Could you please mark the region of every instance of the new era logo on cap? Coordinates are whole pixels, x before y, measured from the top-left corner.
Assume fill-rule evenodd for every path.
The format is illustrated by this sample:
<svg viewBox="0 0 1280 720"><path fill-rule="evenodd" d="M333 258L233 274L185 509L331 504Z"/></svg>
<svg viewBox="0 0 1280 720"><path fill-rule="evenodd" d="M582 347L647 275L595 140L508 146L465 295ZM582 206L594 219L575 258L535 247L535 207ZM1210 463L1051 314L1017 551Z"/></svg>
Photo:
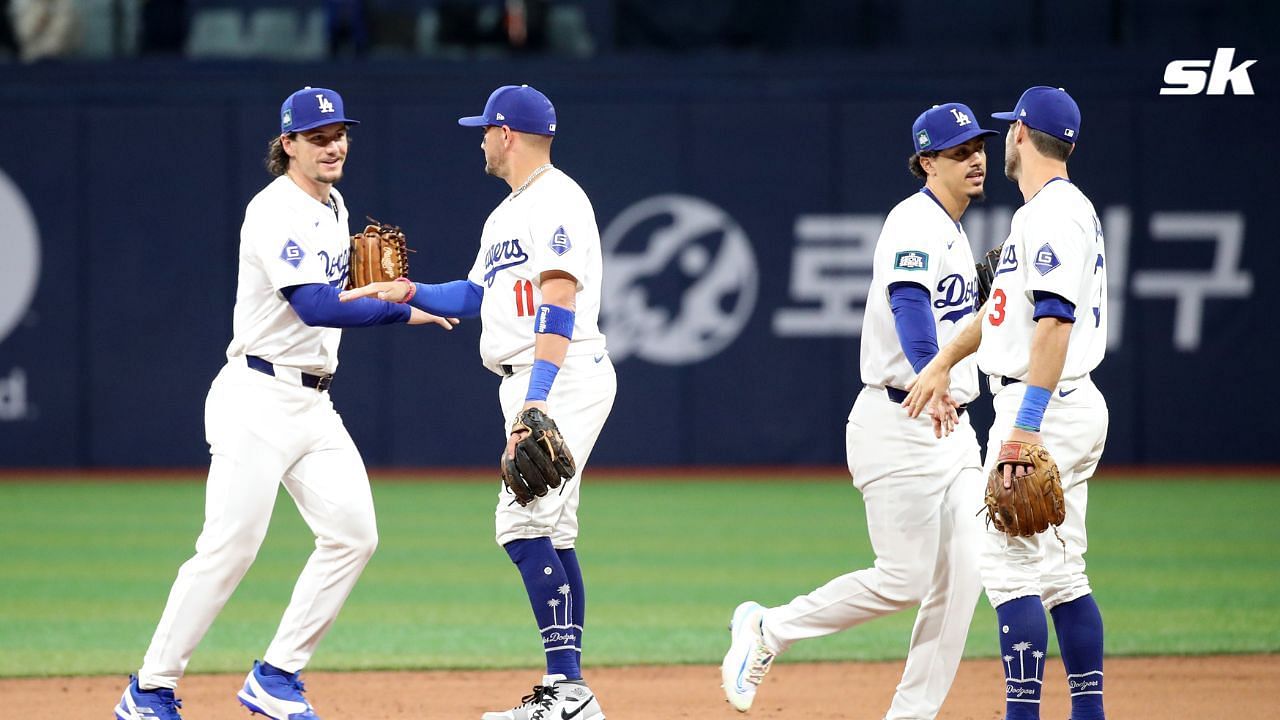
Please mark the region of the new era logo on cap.
<svg viewBox="0 0 1280 720"><path fill-rule="evenodd" d="M1080 129L1080 110L1073 98L1062 88L1047 86L1034 86L1023 93L1013 111L993 114L993 118L1010 121L1018 120L1030 127L1069 143L1075 143Z"/></svg>
<svg viewBox="0 0 1280 720"><path fill-rule="evenodd" d="M470 127L506 126L517 131L550 136L555 135L557 118L554 107L545 95L529 85L508 85L497 89L489 96L482 115L462 117L458 121L459 125Z"/></svg>

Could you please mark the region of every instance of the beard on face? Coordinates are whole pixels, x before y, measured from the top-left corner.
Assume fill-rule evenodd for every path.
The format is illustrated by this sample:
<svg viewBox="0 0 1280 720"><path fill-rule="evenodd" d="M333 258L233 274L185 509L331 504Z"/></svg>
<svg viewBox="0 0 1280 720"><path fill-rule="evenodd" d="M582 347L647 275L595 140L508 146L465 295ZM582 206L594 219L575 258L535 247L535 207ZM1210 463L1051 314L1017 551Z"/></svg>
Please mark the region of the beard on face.
<svg viewBox="0 0 1280 720"><path fill-rule="evenodd" d="M1006 136L1005 149L1005 162L1004 166L1006 177L1013 182L1017 182L1020 169L1020 158L1016 146L1013 141L1012 129Z"/></svg>

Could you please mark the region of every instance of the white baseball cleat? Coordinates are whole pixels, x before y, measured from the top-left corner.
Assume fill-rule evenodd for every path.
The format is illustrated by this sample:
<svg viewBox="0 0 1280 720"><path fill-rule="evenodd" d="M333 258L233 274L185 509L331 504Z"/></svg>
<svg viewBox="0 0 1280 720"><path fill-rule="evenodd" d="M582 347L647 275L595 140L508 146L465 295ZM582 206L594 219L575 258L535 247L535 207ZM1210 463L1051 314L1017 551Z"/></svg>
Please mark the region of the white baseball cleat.
<svg viewBox="0 0 1280 720"><path fill-rule="evenodd" d="M320 720L303 694L305 688L297 673L290 673L284 676L262 673L262 663L255 661L253 667L246 677L244 685L237 695L240 703L254 713L263 715L274 720Z"/></svg>
<svg viewBox="0 0 1280 720"><path fill-rule="evenodd" d="M568 680L561 674L544 676L541 685L534 686L532 694L522 697L520 705L509 710L485 713L480 720L605 720L605 716L594 694L582 680Z"/></svg>
<svg viewBox="0 0 1280 720"><path fill-rule="evenodd" d="M735 610L730 623L731 645L722 663L722 685L728 702L738 711L747 712L752 704L758 687L778 653L770 648L763 641L761 625L765 608L754 601L742 602Z"/></svg>

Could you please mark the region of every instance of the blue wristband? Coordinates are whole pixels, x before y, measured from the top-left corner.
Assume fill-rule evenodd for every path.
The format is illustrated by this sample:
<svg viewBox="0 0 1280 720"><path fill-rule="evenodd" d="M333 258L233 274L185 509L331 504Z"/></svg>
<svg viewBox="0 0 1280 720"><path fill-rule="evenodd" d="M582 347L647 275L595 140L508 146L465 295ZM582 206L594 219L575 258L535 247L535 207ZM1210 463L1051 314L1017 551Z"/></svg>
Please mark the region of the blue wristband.
<svg viewBox="0 0 1280 720"><path fill-rule="evenodd" d="M532 367L526 401L546 401L555 378L559 370L558 366L548 360L536 359Z"/></svg>
<svg viewBox="0 0 1280 720"><path fill-rule="evenodd" d="M556 305L544 303L538 307L535 318L535 333L547 333L560 335L568 339L572 339L575 320L575 312L566 308Z"/></svg>
<svg viewBox="0 0 1280 720"><path fill-rule="evenodd" d="M1039 432L1042 420L1052 393L1049 389L1037 386L1028 385L1014 423L1014 427L1031 432Z"/></svg>

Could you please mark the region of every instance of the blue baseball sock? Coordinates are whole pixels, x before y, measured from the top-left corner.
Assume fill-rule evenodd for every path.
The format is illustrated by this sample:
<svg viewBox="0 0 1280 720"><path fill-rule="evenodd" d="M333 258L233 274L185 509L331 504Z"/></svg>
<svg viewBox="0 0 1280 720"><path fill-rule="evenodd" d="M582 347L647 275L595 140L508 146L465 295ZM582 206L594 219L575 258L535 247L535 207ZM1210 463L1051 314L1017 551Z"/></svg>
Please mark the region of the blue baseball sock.
<svg viewBox="0 0 1280 720"><path fill-rule="evenodd" d="M1071 720L1103 720L1105 716L1103 708L1103 626L1100 612L1092 595L1087 595L1054 607L1051 612L1071 695Z"/></svg>
<svg viewBox="0 0 1280 720"><path fill-rule="evenodd" d="M555 550L566 573L570 587L570 596L573 600L570 620L576 631L574 644L577 651L578 663L580 667L585 623L585 589L582 574L574 548ZM568 679L579 679L568 674Z"/></svg>
<svg viewBox="0 0 1280 720"><path fill-rule="evenodd" d="M570 620L574 610L574 594L564 567L548 536L511 541L504 546L510 557L521 573L543 641L548 675L562 674L571 679L581 678L577 645L579 632Z"/></svg>
<svg viewBox="0 0 1280 720"><path fill-rule="evenodd" d="M1040 716L1040 701L1044 666L1047 653L1048 627L1040 597L1024 596L1004 603L996 609L999 626L999 639L1001 651L1001 661L1006 677L1006 720L1037 720Z"/></svg>

